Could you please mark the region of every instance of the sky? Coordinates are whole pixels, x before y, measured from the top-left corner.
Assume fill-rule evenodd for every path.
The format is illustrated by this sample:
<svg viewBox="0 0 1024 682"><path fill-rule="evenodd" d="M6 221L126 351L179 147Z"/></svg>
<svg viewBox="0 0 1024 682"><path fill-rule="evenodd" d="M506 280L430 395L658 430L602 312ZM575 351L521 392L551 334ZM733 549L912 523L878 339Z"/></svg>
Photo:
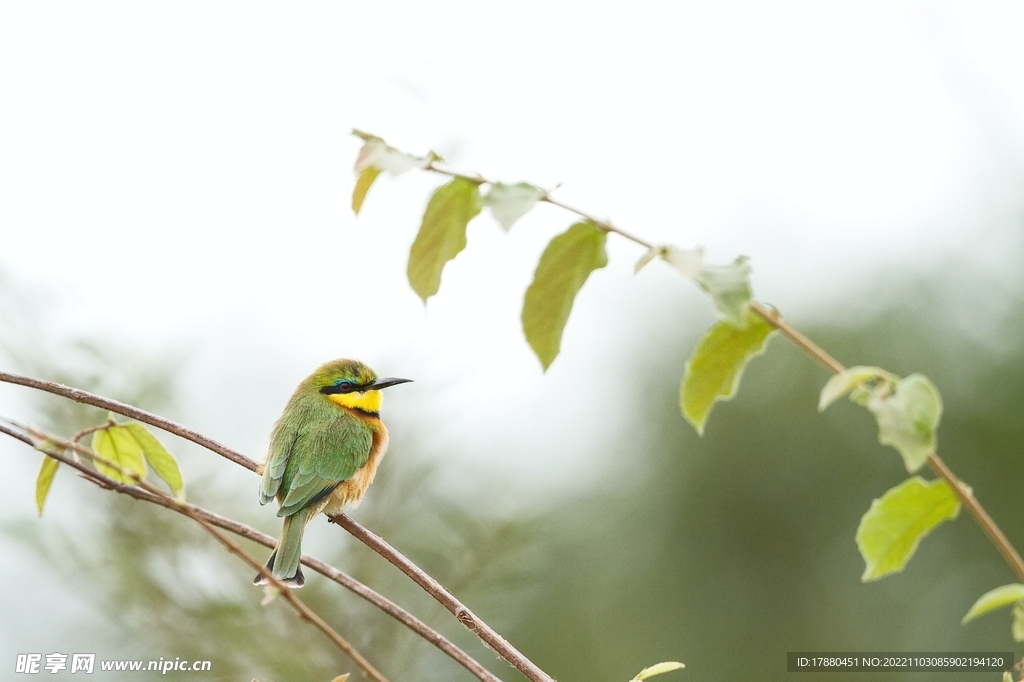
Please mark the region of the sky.
<svg viewBox="0 0 1024 682"><path fill-rule="evenodd" d="M662 266L632 275L639 248L622 240L609 240L610 266L592 277L577 302L558 362L544 375L517 328L520 301L544 244L574 217L542 205L505 235L485 212L469 226L469 248L445 270L440 293L425 308L404 280L406 259L427 195L441 179L417 173L377 181L357 221L348 208L358 143L349 130L365 129L412 153L439 152L452 167L497 179L559 188L555 195L653 241L705 247L712 263L750 256L756 294L798 319L887 272L984 272L1003 288L1018 288L1024 105L1024 47L1018 34L1024 11L1017 3L935 2L633 3L523 2L502 5L447 1L351 3L6 3L0 12L0 271L21 293L39 297L45 333L54 338L83 336L160 355L186 349L190 423L256 453L291 386L321 361L338 355L363 358L387 375L406 375L412 366L431 381L404 397L434 429L440 450L473 427L497 440L520 437L516 423L565 430L584 442L618 426L613 419L594 425L595 394L580 396L600 358L630 351L623 334L640 317L700 301L690 285ZM530 478L558 447L525 449L523 462L498 463L508 475ZM557 481L585 475L583 459L545 468ZM683 358L667 360L666 371L681 373Z"/></svg>

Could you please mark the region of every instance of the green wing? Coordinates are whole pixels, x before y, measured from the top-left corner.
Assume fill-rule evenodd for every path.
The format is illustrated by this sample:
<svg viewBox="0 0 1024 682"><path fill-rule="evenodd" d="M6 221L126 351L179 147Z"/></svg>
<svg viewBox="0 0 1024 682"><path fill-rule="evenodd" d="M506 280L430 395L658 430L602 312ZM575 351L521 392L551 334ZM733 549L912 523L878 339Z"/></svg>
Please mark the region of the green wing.
<svg viewBox="0 0 1024 682"><path fill-rule="evenodd" d="M340 414L308 430L297 432L286 452L282 475L276 493L282 504L277 516L289 516L311 505L331 492L339 483L348 479L367 462L373 441L373 431L356 418L347 414Z"/></svg>
<svg viewBox="0 0 1024 682"><path fill-rule="evenodd" d="M301 417L289 406L284 415L278 420L271 434L268 456L261 481L260 490L260 504L265 505L277 495L281 487L294 442L304 430L303 426L311 422Z"/></svg>

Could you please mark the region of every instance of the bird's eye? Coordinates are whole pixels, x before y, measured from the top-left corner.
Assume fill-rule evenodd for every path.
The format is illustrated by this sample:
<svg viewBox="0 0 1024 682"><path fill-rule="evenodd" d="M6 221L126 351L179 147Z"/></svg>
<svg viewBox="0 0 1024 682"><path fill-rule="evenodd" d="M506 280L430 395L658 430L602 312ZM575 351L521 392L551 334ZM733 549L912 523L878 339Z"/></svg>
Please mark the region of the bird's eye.
<svg viewBox="0 0 1024 682"><path fill-rule="evenodd" d="M336 384L337 388L344 392L348 392L353 388L353 384L348 381L341 381Z"/></svg>

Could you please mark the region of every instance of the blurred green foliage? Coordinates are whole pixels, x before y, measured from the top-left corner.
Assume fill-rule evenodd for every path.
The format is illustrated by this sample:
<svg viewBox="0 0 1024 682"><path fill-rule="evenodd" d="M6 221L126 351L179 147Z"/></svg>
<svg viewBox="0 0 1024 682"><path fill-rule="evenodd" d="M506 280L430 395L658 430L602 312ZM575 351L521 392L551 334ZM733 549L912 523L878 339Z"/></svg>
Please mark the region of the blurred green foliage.
<svg viewBox="0 0 1024 682"><path fill-rule="evenodd" d="M681 659L688 667L672 679L785 679L786 651L992 651L1013 649L1006 611L961 627L960 619L978 596L1013 577L967 515L928 536L905 572L868 585L859 581L864 568L854 540L859 520L874 499L907 477L897 452L879 445L871 415L844 400L822 415L816 411L818 393L829 375L778 337L748 370L737 399L717 406L701 439L678 414L678 372L702 330L683 309L633 330L633 352L609 362L629 367L608 408L630 413L629 426L592 457L605 467L602 484L560 499L534 503L529 513L498 515L486 502L493 490L481 489L476 499L449 499L429 455L417 446L422 425L388 415L396 439L384 470L357 516L442 582L539 665L559 680L626 680L650 662ZM5 524L6 539L45 557L61 580L91 605L91 620L72 624L103 643L103 657L177 657L213 660L212 679L325 680L353 667L278 601L262 609L249 571L182 517L80 484L73 493L84 511L78 526L40 526L35 519ZM851 322L794 320L801 329L846 364L876 364L897 373L924 372L941 388L946 405L938 449L1019 547L1024 537L1017 490L1024 474L1024 349L1009 341L1024 336L1024 303L1010 296L1000 323L987 333L948 321L948 298L904 284L905 297ZM393 679L470 679L466 673L403 628L335 585L314 578L300 595ZM158 361L116 356L79 344L84 372L28 363L30 370L153 409L173 410L173 369ZM427 597L376 556L331 526L328 559L435 626L508 681L519 678ZM190 500L275 533L251 496L245 499L219 487L216 477L190 481L184 464ZM104 417L49 398L43 405L46 425L65 435ZM915 680L954 679L953 674L918 674ZM877 673L872 680L904 679ZM18 482L30 495L32 480Z"/></svg>

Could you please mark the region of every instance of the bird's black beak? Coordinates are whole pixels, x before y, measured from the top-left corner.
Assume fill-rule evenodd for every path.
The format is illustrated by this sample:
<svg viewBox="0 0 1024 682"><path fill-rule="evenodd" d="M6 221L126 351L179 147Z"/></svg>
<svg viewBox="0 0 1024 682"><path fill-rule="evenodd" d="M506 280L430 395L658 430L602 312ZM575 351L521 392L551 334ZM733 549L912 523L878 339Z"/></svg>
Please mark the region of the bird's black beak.
<svg viewBox="0 0 1024 682"><path fill-rule="evenodd" d="M377 390L403 383L413 382L412 380L403 378L379 378L361 390Z"/></svg>

